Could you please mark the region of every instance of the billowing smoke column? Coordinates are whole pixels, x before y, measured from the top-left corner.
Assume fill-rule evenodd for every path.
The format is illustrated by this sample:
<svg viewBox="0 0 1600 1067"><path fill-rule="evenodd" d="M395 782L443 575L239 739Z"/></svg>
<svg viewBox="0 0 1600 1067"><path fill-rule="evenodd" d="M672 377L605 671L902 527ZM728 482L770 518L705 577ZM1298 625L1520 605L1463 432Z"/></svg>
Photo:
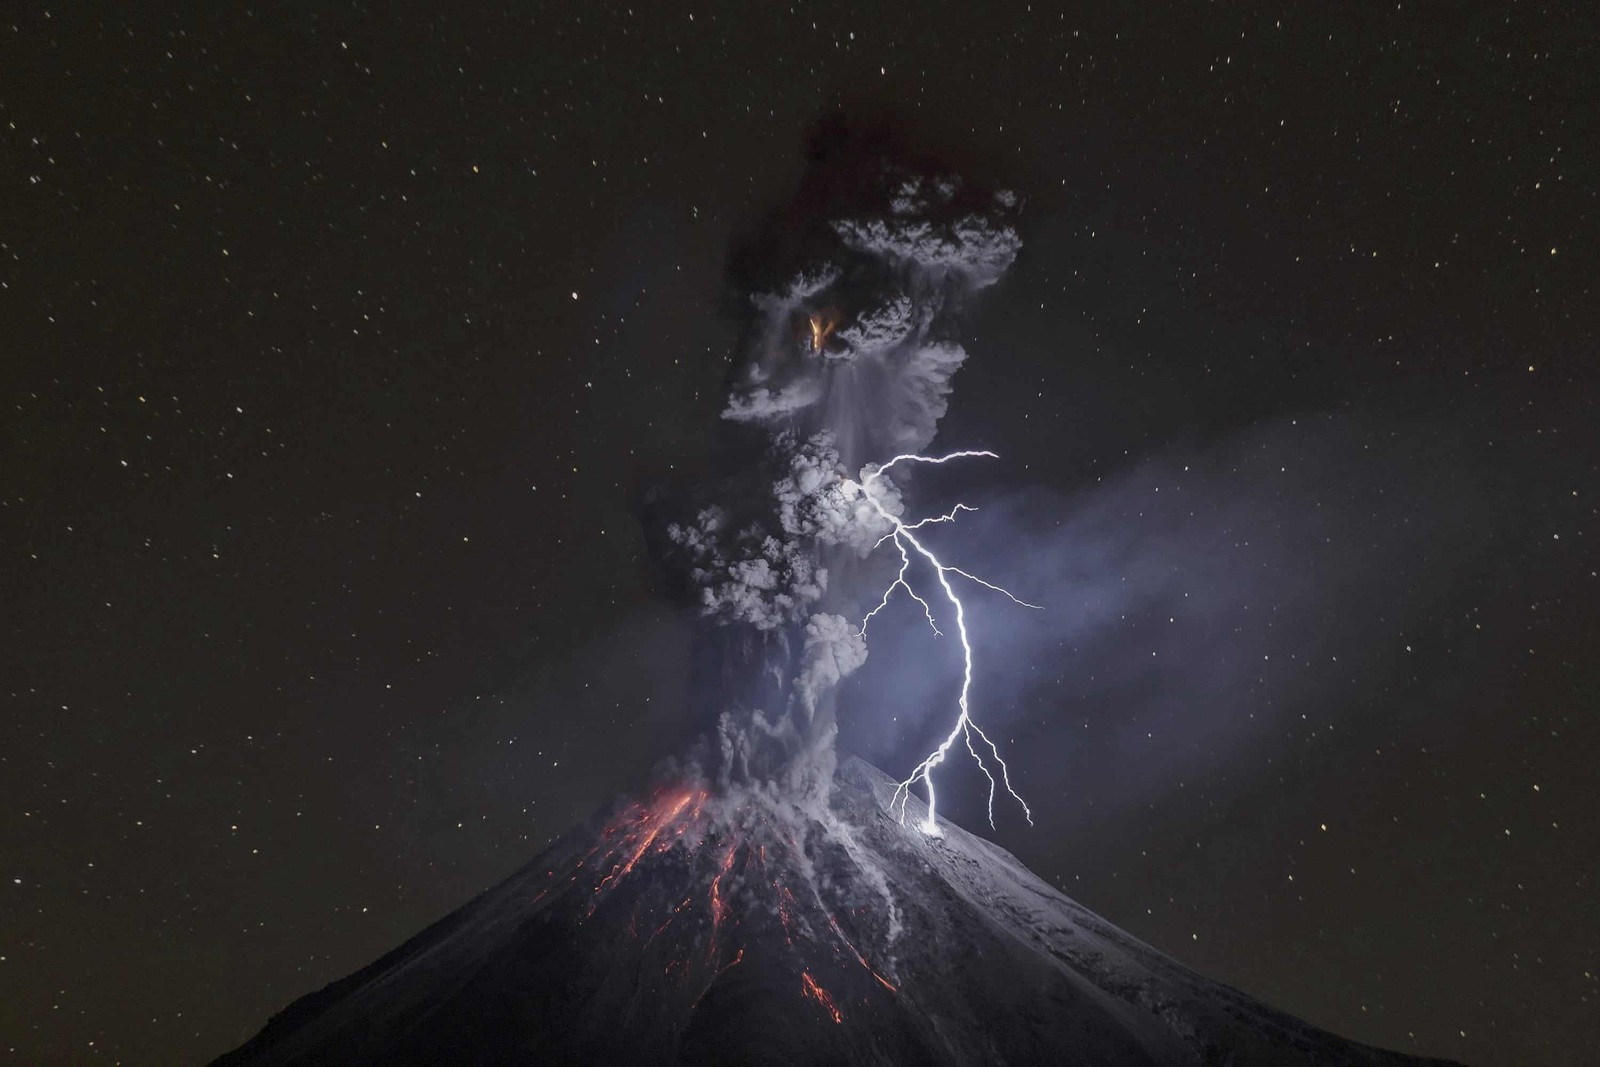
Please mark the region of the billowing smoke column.
<svg viewBox="0 0 1600 1067"><path fill-rule="evenodd" d="M826 788L833 769L834 687L867 660L866 627L861 612L877 564L865 562L875 549L893 543L904 563L882 596L904 587L930 616L950 612L967 658L956 731L905 783L926 782L932 830L933 770L958 738L977 757L967 700L972 657L959 600L948 582L973 577L939 562L910 532L900 488L892 479L921 461L947 406L952 377L967 357L955 329L966 296L999 280L1021 246L1011 222L1019 205L1013 193L982 190L938 169L899 161L877 147L823 135L813 149L813 167L792 210L777 216L740 262L755 281L741 286L749 320L723 417L730 425L730 471L705 490L703 503L665 528L673 555L685 571L689 594L708 626L700 687L718 716L717 774L725 780L757 783L800 797ZM936 577L938 604L930 605L906 578L913 563ZM997 749L979 733L980 743L1005 774Z"/></svg>

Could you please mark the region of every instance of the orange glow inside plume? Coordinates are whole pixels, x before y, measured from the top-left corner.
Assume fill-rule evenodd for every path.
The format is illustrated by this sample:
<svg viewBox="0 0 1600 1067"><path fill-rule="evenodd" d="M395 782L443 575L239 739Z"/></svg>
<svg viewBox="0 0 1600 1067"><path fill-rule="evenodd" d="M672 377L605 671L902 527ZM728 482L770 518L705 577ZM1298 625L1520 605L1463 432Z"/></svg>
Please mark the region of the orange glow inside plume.
<svg viewBox="0 0 1600 1067"><path fill-rule="evenodd" d="M809 316L810 340L811 348L814 353L820 353L837 324L833 319L815 313Z"/></svg>

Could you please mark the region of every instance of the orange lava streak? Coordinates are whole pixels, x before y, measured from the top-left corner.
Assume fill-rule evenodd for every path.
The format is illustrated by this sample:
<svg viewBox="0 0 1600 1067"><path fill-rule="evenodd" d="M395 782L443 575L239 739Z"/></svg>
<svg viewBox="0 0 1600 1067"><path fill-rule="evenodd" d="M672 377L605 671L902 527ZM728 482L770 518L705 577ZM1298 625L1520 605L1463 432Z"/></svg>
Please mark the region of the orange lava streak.
<svg viewBox="0 0 1600 1067"><path fill-rule="evenodd" d="M799 907L787 886L780 885L777 881L773 881L773 886L778 892L778 909L784 932L787 945L792 948L794 944L795 931L792 910Z"/></svg>
<svg viewBox="0 0 1600 1067"><path fill-rule="evenodd" d="M844 934L836 919L831 914L827 916L834 931L841 941L851 952L863 968L867 970L879 983L892 992L897 991L898 988L873 969L864 956Z"/></svg>
<svg viewBox="0 0 1600 1067"><path fill-rule="evenodd" d="M599 893L609 883L627 876L665 828L685 810L698 796L694 793L685 793L665 812L658 811L647 814L646 820L653 823L626 861L613 866L612 871L596 886L595 893ZM699 803L696 803L695 814L699 812Z"/></svg>
<svg viewBox="0 0 1600 1067"><path fill-rule="evenodd" d="M726 905L721 896L721 881L731 870L738 845L734 842L729 844L721 866L710 887L710 905L712 913L712 930L707 959L716 959L720 931L726 909Z"/></svg>
<svg viewBox="0 0 1600 1067"><path fill-rule="evenodd" d="M842 1023L842 1016L830 995L812 977L807 970L802 975L802 992L803 996L814 1000L828 1012L836 1024Z"/></svg>
<svg viewBox="0 0 1600 1067"><path fill-rule="evenodd" d="M685 897L673 910L666 919L652 934L645 943L646 947L667 929L682 910L691 903L693 897Z"/></svg>

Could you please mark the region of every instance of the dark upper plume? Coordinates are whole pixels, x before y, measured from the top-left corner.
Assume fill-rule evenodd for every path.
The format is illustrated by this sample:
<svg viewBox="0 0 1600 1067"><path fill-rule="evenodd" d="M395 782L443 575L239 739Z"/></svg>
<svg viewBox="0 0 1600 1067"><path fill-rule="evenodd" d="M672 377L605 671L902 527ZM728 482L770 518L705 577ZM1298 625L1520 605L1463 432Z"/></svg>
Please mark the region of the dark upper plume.
<svg viewBox="0 0 1600 1067"><path fill-rule="evenodd" d="M775 207L734 241L728 256L727 287L739 314L744 314L749 295L774 291L808 263L830 260L839 248L832 221L845 217L869 217L886 213L891 187L904 179L962 175L962 189L941 211L946 219L992 210L993 194L1002 185L984 177L983 161L956 154L951 145L941 143L937 130L921 130L904 114L862 115L830 112L819 117L805 138L805 169L793 197Z"/></svg>
<svg viewBox="0 0 1600 1067"><path fill-rule="evenodd" d="M882 773L853 758L840 767L830 808L804 816L752 793L744 800L714 797L697 787L667 788L565 838L520 871L362 971L292 1004L250 1042L216 1061L217 1067L480 1064L829 1064L1360 1065L1436 1063L1350 1043L1204 978L1099 919L1032 875L1012 855L947 823L941 839L902 826L885 811L894 786Z"/></svg>

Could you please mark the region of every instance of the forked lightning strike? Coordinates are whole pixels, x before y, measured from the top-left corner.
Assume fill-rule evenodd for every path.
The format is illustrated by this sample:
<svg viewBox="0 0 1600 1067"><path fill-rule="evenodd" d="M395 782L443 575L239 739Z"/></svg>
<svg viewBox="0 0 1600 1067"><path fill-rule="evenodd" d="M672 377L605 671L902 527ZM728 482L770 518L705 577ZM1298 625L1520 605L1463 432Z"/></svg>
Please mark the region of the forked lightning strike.
<svg viewBox="0 0 1600 1067"><path fill-rule="evenodd" d="M954 522L960 512L976 510L959 503L947 513L907 524L888 512L872 489L887 470L900 463L942 464L955 459L976 457L999 458L990 451L959 451L939 457L903 454L864 474L860 483L864 496L892 528L877 544L892 539L901 557L901 566L894 581L886 588L878 605L864 617L858 635L864 635L871 618L886 607L896 588L903 588L921 607L935 636L942 636L929 603L912 587L907 576L912 564L911 552L921 556L932 567L946 599L955 609L956 626L963 652L963 675L959 698L959 716L950 734L898 786L890 805L892 811L898 805L900 822L904 822L911 787L920 779L925 783L928 811L921 828L930 835L938 835L935 788L932 776L958 738L964 740L967 749L989 781L988 818L994 828L994 797L1000 782L1021 807L1031 826L1031 810L1009 781L1008 768L994 743L972 719L968 702L973 672L973 656L962 602L949 582L950 573L1002 594L1021 606L1042 610L1040 606L1022 601L1005 589L941 561L912 532L929 524ZM974 734L988 747L1001 772L999 784L972 741Z"/></svg>

